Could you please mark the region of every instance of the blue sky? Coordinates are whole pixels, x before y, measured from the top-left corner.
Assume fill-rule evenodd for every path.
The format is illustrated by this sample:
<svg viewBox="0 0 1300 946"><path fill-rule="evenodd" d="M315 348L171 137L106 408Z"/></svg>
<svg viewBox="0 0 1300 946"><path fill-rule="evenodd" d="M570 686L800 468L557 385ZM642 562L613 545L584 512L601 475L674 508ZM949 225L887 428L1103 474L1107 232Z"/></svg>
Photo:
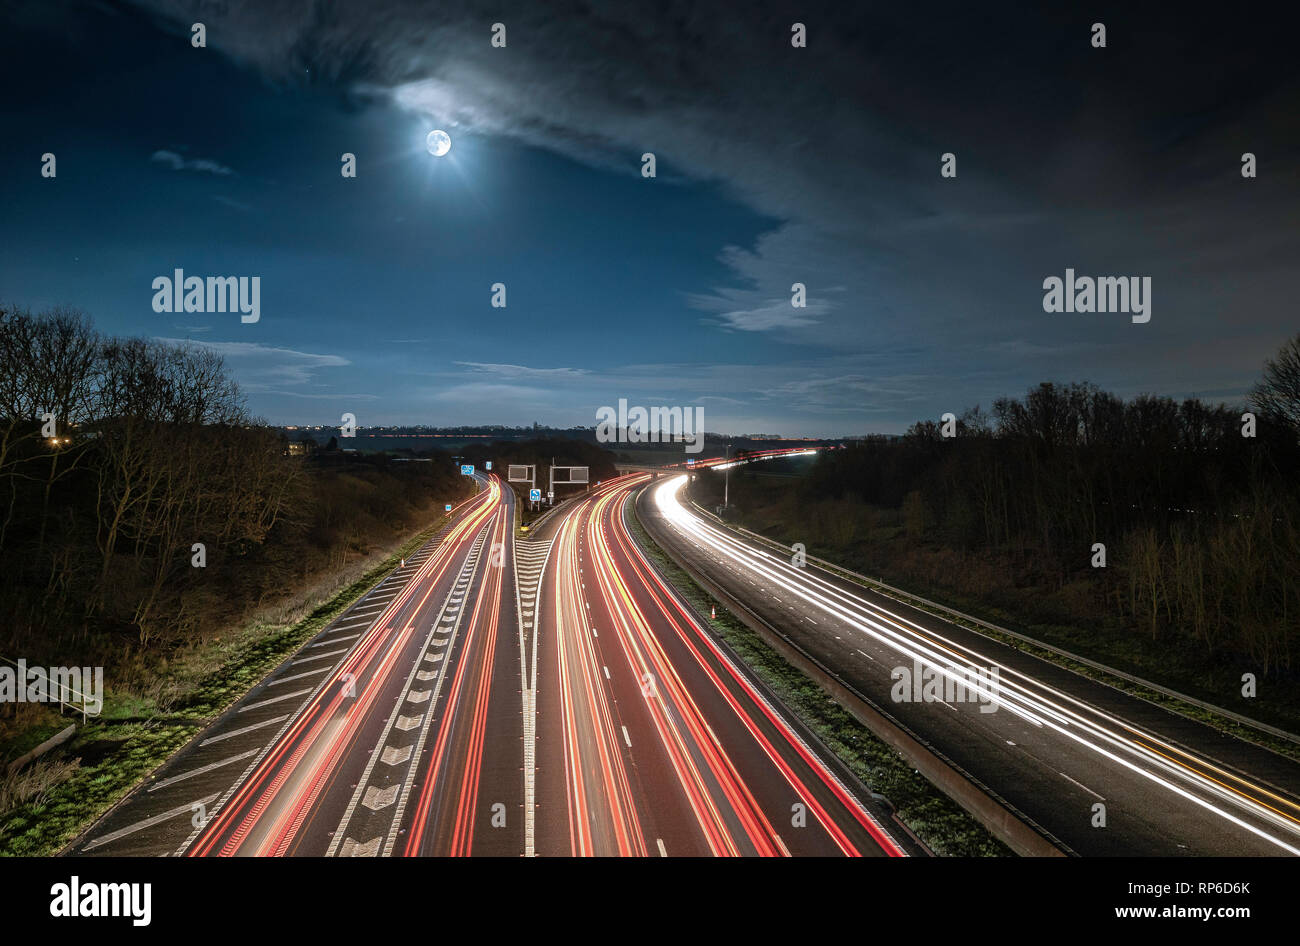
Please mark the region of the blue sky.
<svg viewBox="0 0 1300 946"><path fill-rule="evenodd" d="M883 13L859 21L811 4L811 49L790 51L784 12L765 9L748 20L693 18L687 8L623 13L378 3L361 13L281 4L20 4L0 42L10 144L0 156L0 299L37 309L62 303L82 307L104 332L190 340L222 352L257 414L278 423L334 423L348 410L362 423L594 424L597 406L628 402L704 407L708 430L828 435L891 431L1049 380L1091 380L1127 396L1146 391L1239 400L1275 348L1298 327L1290 287L1296 251L1295 127L1281 120L1297 89L1295 67L1243 54L1189 64L1176 38L1115 18L1113 49L1090 50L1086 22L1026 16L990 32L1027 41L1017 62L969 41L973 20L914 35ZM1084 273L1153 276L1153 321L1138 327L1122 316L1045 315L1040 281L1069 267ZM189 275L260 275L262 320L247 326L234 314L155 314L150 281L180 266ZM1237 156L1249 147L1261 152L1261 180L1241 182ZM453 134L451 155L430 157L423 138L435 126ZM191 48L188 23L207 19L209 48ZM958 180L939 179L939 153L958 153ZM486 42L495 18L510 28L506 50ZM657 153L658 178L639 176L641 151ZM789 285L807 284L809 307L791 308ZM39 177L40 154L57 155L57 179ZM339 176L341 153L357 154L357 179ZM508 307L489 307L492 283L507 284Z"/></svg>

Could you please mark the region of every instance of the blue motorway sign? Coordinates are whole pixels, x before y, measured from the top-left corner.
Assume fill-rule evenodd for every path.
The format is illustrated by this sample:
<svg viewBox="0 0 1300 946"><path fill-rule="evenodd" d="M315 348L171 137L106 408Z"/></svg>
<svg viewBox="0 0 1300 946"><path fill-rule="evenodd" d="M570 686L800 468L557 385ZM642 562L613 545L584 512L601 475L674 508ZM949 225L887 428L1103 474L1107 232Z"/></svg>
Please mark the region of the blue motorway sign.
<svg viewBox="0 0 1300 946"><path fill-rule="evenodd" d="M534 488L530 490L530 500L536 502L541 500L541 490L538 488Z"/></svg>
<svg viewBox="0 0 1300 946"><path fill-rule="evenodd" d="M492 461L488 460L490 461L485 461L485 471L492 471Z"/></svg>
<svg viewBox="0 0 1300 946"><path fill-rule="evenodd" d="M474 465L470 464L465 464L460 467L462 475L473 475L475 470Z"/></svg>
<svg viewBox="0 0 1300 946"><path fill-rule="evenodd" d="M446 512L450 512L452 510L452 506L449 502L448 504L445 504L445 510Z"/></svg>

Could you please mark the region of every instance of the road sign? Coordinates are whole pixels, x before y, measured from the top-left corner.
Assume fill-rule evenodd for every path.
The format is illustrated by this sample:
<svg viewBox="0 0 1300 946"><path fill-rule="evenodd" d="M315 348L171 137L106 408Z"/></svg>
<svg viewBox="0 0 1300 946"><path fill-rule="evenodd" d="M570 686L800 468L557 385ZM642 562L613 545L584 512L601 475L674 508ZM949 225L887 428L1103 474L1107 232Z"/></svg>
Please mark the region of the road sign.
<svg viewBox="0 0 1300 946"><path fill-rule="evenodd" d="M469 476L474 474L475 468L473 464L465 464L460 466L461 474Z"/></svg>
<svg viewBox="0 0 1300 946"><path fill-rule="evenodd" d="M541 490L537 488L530 489L530 500L536 502L541 500Z"/></svg>
<svg viewBox="0 0 1300 946"><path fill-rule="evenodd" d="M531 483L535 481L534 471L535 465L508 465L508 482L524 482Z"/></svg>
<svg viewBox="0 0 1300 946"><path fill-rule="evenodd" d="M492 470L492 461L488 460L489 461L485 461L485 470L490 471Z"/></svg>
<svg viewBox="0 0 1300 946"><path fill-rule="evenodd" d="M695 460L692 458L687 458L686 462L688 466L692 466L695 464Z"/></svg>
<svg viewBox="0 0 1300 946"><path fill-rule="evenodd" d="M589 468L585 466L551 466L552 485L577 484L587 484L589 480ZM559 476L556 475L558 471L562 471Z"/></svg>
<svg viewBox="0 0 1300 946"><path fill-rule="evenodd" d="M448 503L449 504L445 504L445 511L449 513L452 509L452 505Z"/></svg>
<svg viewBox="0 0 1300 946"><path fill-rule="evenodd" d="M548 491L547 495L549 501L553 501L555 496L554 491Z"/></svg>

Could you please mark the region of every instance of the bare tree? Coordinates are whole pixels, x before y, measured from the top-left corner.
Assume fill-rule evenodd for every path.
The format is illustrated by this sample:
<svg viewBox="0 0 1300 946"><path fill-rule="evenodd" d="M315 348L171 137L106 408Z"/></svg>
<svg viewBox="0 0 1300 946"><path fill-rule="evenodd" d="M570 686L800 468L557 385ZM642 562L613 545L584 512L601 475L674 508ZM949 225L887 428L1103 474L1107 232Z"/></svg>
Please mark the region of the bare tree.
<svg viewBox="0 0 1300 946"><path fill-rule="evenodd" d="M1262 380L1253 389L1250 398L1251 404L1258 413L1279 419L1290 427L1300 438L1300 334L1283 344L1275 358L1266 361Z"/></svg>

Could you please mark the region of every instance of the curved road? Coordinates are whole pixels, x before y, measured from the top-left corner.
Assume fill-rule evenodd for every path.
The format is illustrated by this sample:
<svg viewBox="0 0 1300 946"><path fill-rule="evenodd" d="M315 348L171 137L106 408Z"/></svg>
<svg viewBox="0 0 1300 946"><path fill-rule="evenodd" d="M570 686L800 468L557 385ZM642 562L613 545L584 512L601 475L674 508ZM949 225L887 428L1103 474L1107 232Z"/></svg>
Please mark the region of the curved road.
<svg viewBox="0 0 1300 946"><path fill-rule="evenodd" d="M684 474L665 479L644 492L639 510L650 534L757 619L777 631L954 763L1067 852L1089 855L1300 855L1300 764L1244 742L905 605L812 566L803 567L699 516L681 500ZM927 692L923 680L928 674L938 685Z"/></svg>
<svg viewBox="0 0 1300 946"><path fill-rule="evenodd" d="M906 845L885 828L883 813L868 810L850 787L852 777L814 748L813 740L792 723L765 690L718 645L641 554L622 519L630 497L649 477L640 475L617 479L576 503L555 527L538 599L536 748L536 852L540 855L902 855Z"/></svg>

